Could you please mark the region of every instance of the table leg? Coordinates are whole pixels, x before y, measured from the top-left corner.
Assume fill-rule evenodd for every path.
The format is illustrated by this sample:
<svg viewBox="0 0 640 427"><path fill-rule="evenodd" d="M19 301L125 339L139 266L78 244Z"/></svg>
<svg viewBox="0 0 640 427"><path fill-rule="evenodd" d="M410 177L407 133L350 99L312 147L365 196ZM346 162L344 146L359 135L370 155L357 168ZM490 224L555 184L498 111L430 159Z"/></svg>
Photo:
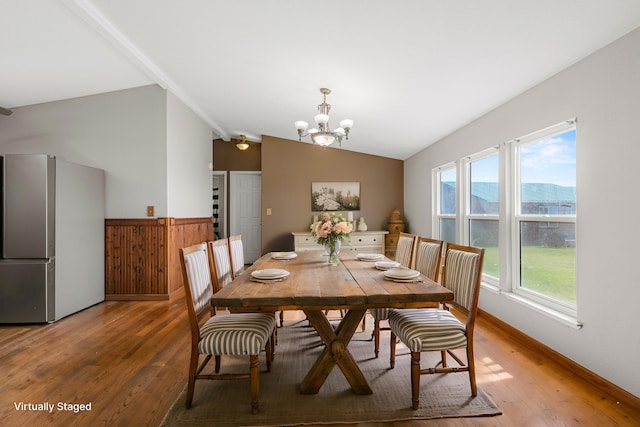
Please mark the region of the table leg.
<svg viewBox="0 0 640 427"><path fill-rule="evenodd" d="M301 394L316 394L336 364L337 364L350 384L355 394L372 394L372 391L353 357L348 350L347 346L359 325L366 311L362 309L348 311L335 331L322 310L304 310L306 316L325 344L325 348L308 373L302 383L301 388Z"/></svg>

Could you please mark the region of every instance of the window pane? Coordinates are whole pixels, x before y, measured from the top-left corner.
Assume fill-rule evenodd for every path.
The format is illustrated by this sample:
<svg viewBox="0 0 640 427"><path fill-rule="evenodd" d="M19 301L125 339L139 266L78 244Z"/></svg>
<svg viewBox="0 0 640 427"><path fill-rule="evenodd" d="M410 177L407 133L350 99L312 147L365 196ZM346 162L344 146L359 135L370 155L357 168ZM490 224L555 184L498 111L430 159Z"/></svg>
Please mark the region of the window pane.
<svg viewBox="0 0 640 427"><path fill-rule="evenodd" d="M498 181L499 173L498 154L496 154L470 163L470 180L471 184L470 195L470 214L490 214L499 215L499 194Z"/></svg>
<svg viewBox="0 0 640 427"><path fill-rule="evenodd" d="M567 132L530 143L521 145L520 160L520 183L521 214L547 215L576 215L576 131L573 129Z"/></svg>
<svg viewBox="0 0 640 427"><path fill-rule="evenodd" d="M469 224L470 242L471 246L484 248L485 250L483 269L483 274L498 278L500 270L499 265L498 234L499 220L470 220Z"/></svg>
<svg viewBox="0 0 640 427"><path fill-rule="evenodd" d="M440 224L440 240L450 243L455 243L456 239L456 223L455 219L445 219L441 218L439 222Z"/></svg>
<svg viewBox="0 0 640 427"><path fill-rule="evenodd" d="M456 214L456 168L450 168L440 172L440 214Z"/></svg>
<svg viewBox="0 0 640 427"><path fill-rule="evenodd" d="M575 223L569 223L528 221L520 223L520 253L521 287L576 305L576 274Z"/></svg>

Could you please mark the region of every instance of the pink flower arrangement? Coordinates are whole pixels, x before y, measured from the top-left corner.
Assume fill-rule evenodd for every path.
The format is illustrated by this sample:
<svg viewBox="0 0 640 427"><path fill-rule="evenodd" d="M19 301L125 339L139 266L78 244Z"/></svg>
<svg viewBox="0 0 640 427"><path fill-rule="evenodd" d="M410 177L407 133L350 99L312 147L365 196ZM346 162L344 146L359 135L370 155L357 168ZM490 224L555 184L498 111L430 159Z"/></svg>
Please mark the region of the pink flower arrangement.
<svg viewBox="0 0 640 427"><path fill-rule="evenodd" d="M339 239L341 240L348 237L353 228L352 224L344 220L342 216L338 214L323 213L321 219L317 222L311 225L311 232L317 243L324 245L324 244L334 242Z"/></svg>

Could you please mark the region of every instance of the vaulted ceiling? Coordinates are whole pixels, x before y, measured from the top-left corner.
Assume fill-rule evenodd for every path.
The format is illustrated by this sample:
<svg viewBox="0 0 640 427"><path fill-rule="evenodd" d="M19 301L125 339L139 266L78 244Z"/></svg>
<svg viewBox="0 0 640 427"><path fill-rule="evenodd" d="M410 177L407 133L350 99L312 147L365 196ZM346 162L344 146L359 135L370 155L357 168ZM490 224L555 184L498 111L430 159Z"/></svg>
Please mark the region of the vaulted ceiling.
<svg viewBox="0 0 640 427"><path fill-rule="evenodd" d="M12 108L153 84L157 84L175 94L211 125L214 135L227 139L243 134L258 141L262 134L297 140L294 120L312 121L321 100L320 87L330 88L331 123L334 128L343 117L356 121L348 141L343 142L344 149L400 159L404 159L640 26L640 2L633 0L485 0L362 0L317 2L297 0L0 0L0 106ZM11 120L11 116L0 116L0 132L3 120Z"/></svg>

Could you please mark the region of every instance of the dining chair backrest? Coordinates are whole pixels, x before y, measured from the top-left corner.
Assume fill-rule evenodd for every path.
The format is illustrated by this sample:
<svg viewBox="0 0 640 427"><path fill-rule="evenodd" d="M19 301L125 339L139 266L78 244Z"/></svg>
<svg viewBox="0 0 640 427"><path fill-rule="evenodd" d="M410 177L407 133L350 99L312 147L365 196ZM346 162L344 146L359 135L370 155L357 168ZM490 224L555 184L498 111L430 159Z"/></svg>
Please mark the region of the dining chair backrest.
<svg viewBox="0 0 640 427"><path fill-rule="evenodd" d="M232 273L234 278L240 274L244 271L244 252L242 239L242 235L235 235L229 237L229 250L231 262Z"/></svg>
<svg viewBox="0 0 640 427"><path fill-rule="evenodd" d="M212 309L210 302L213 293L213 289L209 253L206 242L180 249L180 259L182 268L185 293L190 320L195 332L197 333L199 320L206 311Z"/></svg>
<svg viewBox="0 0 640 427"><path fill-rule="evenodd" d="M440 269L442 254L442 250L444 245L444 241L422 237L418 237L417 241L415 263L415 269L419 271L426 276L437 282L439 278Z"/></svg>
<svg viewBox="0 0 640 427"><path fill-rule="evenodd" d="M413 253L416 239L416 236L408 233L401 232L399 235L398 242L396 249L396 253L395 260L405 267L412 268Z"/></svg>
<svg viewBox="0 0 640 427"><path fill-rule="evenodd" d="M442 280L442 285L454 292L454 299L453 303L460 308L469 313L469 317L475 317L480 289L484 253L484 249L466 246L451 244L447 244Z"/></svg>
<svg viewBox="0 0 640 427"><path fill-rule="evenodd" d="M233 280L231 261L229 253L229 240L226 238L208 242L210 251L212 256L213 284L213 288L214 292L217 292Z"/></svg>

